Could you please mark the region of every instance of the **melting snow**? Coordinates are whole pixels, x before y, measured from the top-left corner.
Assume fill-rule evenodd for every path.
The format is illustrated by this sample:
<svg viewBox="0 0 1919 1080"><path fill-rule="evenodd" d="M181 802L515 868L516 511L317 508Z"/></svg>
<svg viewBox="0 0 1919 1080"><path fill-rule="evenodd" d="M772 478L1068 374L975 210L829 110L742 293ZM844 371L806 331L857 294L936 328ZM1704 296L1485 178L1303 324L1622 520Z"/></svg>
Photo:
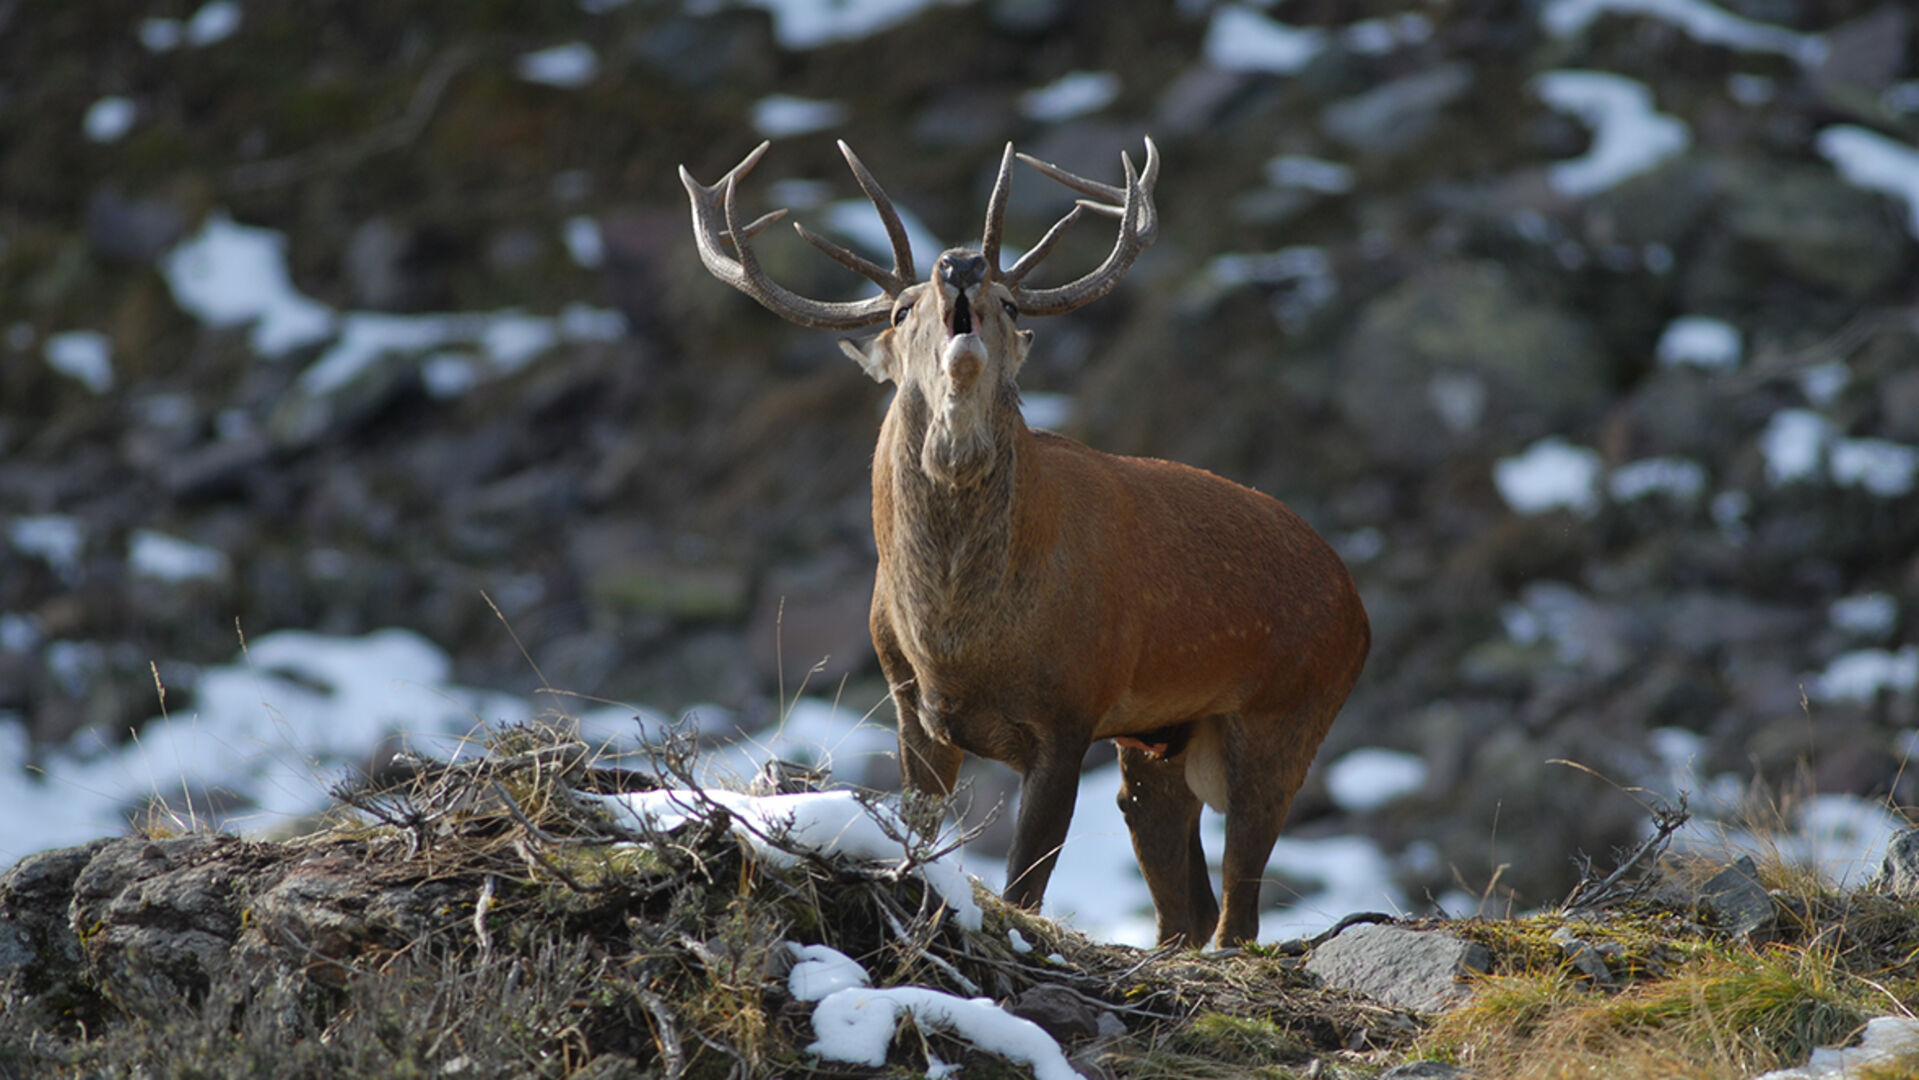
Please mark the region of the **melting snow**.
<svg viewBox="0 0 1919 1080"><path fill-rule="evenodd" d="M702 816L711 805L726 809L737 837L775 865L788 865L794 856L767 838L780 837L789 844L825 853L842 853L858 858L909 863L912 858L900 839L909 833L905 825L887 809L862 801L853 790L833 790L785 795L753 796L717 789L694 791L669 789L600 797L600 803L623 810L644 828L665 831ZM978 931L983 917L955 852L934 860L914 863L914 870L944 899L961 926Z"/></svg>
<svg viewBox="0 0 1919 1080"><path fill-rule="evenodd" d="M605 247L603 232L597 219L586 215L577 215L567 219L563 224L561 234L563 243L575 264L587 269L596 269L604 263Z"/></svg>
<svg viewBox="0 0 1919 1080"><path fill-rule="evenodd" d="M1116 100L1122 88L1121 81L1117 75L1105 72L1073 71L1045 86L1023 93L1018 101L1021 114L1029 119L1047 123L1063 121L1099 111Z"/></svg>
<svg viewBox="0 0 1919 1080"><path fill-rule="evenodd" d="M1539 440L1520 455L1499 459L1494 465L1494 482L1501 496L1512 509L1522 514L1540 514L1562 508L1569 509L1583 517L1593 515L1599 508L1598 481L1602 466L1599 454L1591 449L1573 445L1555 436Z"/></svg>
<svg viewBox="0 0 1919 1080"><path fill-rule="evenodd" d="M521 55L515 64L515 73L524 81L566 89L577 89L590 83L598 73L598 58L592 47L584 42L576 41L557 45Z"/></svg>
<svg viewBox="0 0 1919 1080"><path fill-rule="evenodd" d="M818 1039L807 1050L829 1060L882 1067L897 1029L900 1012L910 1012L921 1027L947 1030L980 1048L1031 1067L1036 1080L1079 1080L1079 1074L1068 1062L1056 1041L1035 1023L1012 1015L986 998L965 999L925 988L906 987L886 989L845 989L828 996L816 1006L812 1021Z"/></svg>
<svg viewBox="0 0 1919 1080"><path fill-rule="evenodd" d="M285 237L277 231L236 224L222 212L210 215L199 233L178 245L161 259L161 271L181 309L216 328L253 324L249 339L257 352L270 359L325 339L333 332L334 315L330 309L298 292L286 269Z"/></svg>
<svg viewBox="0 0 1919 1080"><path fill-rule="evenodd" d="M83 532L78 520L70 516L49 514L16 517L8 528L8 539L12 547L21 554L40 558L64 579L70 579L78 569L84 542Z"/></svg>
<svg viewBox="0 0 1919 1080"><path fill-rule="evenodd" d="M134 530L129 539L128 564L130 571L136 576L173 583L204 579L220 579L226 577L230 568L227 556L219 550L190 542L153 530L144 528Z"/></svg>
<svg viewBox="0 0 1919 1080"><path fill-rule="evenodd" d="M770 139L800 136L830 129L844 124L852 112L843 102L802 98L784 94L774 94L761 99L753 105L751 122L758 135Z"/></svg>
<svg viewBox="0 0 1919 1080"><path fill-rule="evenodd" d="M1851 371L1846 361L1834 360L1804 368L1796 377L1801 390L1810 403L1821 406L1831 405L1851 382Z"/></svg>
<svg viewBox="0 0 1919 1080"><path fill-rule="evenodd" d="M863 966L841 952L826 945L800 945L788 942L788 948L796 960L788 976L789 991L797 1001L816 1002L841 990L870 985L870 979Z"/></svg>
<svg viewBox="0 0 1919 1080"><path fill-rule="evenodd" d="M137 115L137 107L131 99L123 96L107 96L99 99L90 106L83 117L82 128L87 138L94 143L111 143L123 138L132 128Z"/></svg>
<svg viewBox="0 0 1919 1080"><path fill-rule="evenodd" d="M197 47L203 47L218 43L234 35L241 25L243 13L240 4L233 0L211 0L196 11L185 23L184 36L187 44Z"/></svg>
<svg viewBox="0 0 1919 1080"><path fill-rule="evenodd" d="M1315 28L1298 28L1281 23L1243 4L1228 4L1215 11L1203 45L1203 56L1210 65L1221 70L1287 75L1299 72L1327 48L1327 33Z"/></svg>
<svg viewBox="0 0 1919 1080"><path fill-rule="evenodd" d="M109 339L104 334L89 330L73 330L49 335L43 346L45 360L53 370L80 382L95 394L105 393L113 387L114 380Z"/></svg>
<svg viewBox="0 0 1919 1080"><path fill-rule="evenodd" d="M1741 360L1742 348L1738 331L1726 321L1705 316L1689 315L1674 319L1664 330L1656 347L1656 356L1663 366L1690 366L1710 371L1729 371L1737 368Z"/></svg>
<svg viewBox="0 0 1919 1080"><path fill-rule="evenodd" d="M1828 615L1831 625L1847 633L1870 639L1881 639L1890 634L1897 625L1898 615L1898 603L1892 595L1884 592L1870 592L1840 598L1829 605Z"/></svg>
<svg viewBox="0 0 1919 1080"><path fill-rule="evenodd" d="M1402 48L1423 44L1433 36L1433 23L1425 15L1415 12L1405 12L1393 16L1362 20L1344 27L1338 35L1344 48L1363 55L1384 55Z"/></svg>
<svg viewBox="0 0 1919 1080"><path fill-rule="evenodd" d="M1352 190L1354 183L1353 169L1340 163L1302 155L1282 155L1267 161L1264 171L1267 180L1275 186L1297 188L1327 194L1343 194Z"/></svg>
<svg viewBox="0 0 1919 1080"><path fill-rule="evenodd" d="M1051 430L1059 430L1069 421L1073 413L1073 399L1065 394L1041 392L1022 392L1020 404L1022 416L1029 427Z"/></svg>
<svg viewBox="0 0 1919 1080"><path fill-rule="evenodd" d="M1843 179L1861 188L1886 194L1903 201L1908 210L1908 230L1919 238L1919 150L1868 129L1851 125L1837 125L1823 129L1814 141L1817 151L1833 164Z"/></svg>
<svg viewBox="0 0 1919 1080"><path fill-rule="evenodd" d="M1804 409L1783 409L1773 414L1759 437L1759 445L1765 460L1768 479L1775 486L1807 480L1816 475L1826 446L1834 438L1834 427L1819 414Z"/></svg>
<svg viewBox="0 0 1919 1080"><path fill-rule="evenodd" d="M1650 91L1640 82L1615 74L1593 71L1553 71L1540 74L1533 83L1539 98L1550 107L1575 115L1593 129L1592 144L1585 155L1550 166L1547 179L1558 193L1573 198L1586 198L1651 169L1690 146L1690 132L1681 119L1655 111Z"/></svg>
<svg viewBox="0 0 1919 1080"><path fill-rule="evenodd" d="M1548 0L1539 13L1542 25L1556 38L1581 34L1604 13L1649 16L1676 25L1697 41L1742 51L1780 54L1807 65L1817 64L1826 56L1827 48L1822 36L1802 34L1787 28L1753 21L1726 11L1702 0Z"/></svg>
<svg viewBox="0 0 1919 1080"><path fill-rule="evenodd" d="M1906 495L1913 490L1915 478L1919 473L1919 448L1876 438L1838 439L1829 449L1829 469L1833 481L1843 487L1859 487L1876 496L1890 498Z"/></svg>
<svg viewBox="0 0 1919 1080"><path fill-rule="evenodd" d="M1367 747L1348 752L1325 768L1325 780L1330 794L1335 803L1346 811L1360 813L1372 811L1418 791L1427 781L1426 763L1417 755L1395 750Z"/></svg>
<svg viewBox="0 0 1919 1080"><path fill-rule="evenodd" d="M1687 503L1696 501L1704 492L1707 480L1706 468L1699 463L1682 457L1673 456L1643 459L1623 465L1613 471L1608 480L1608 492L1615 501L1628 502L1659 494Z"/></svg>
<svg viewBox="0 0 1919 1080"><path fill-rule="evenodd" d="M1882 691L1909 696L1919 685L1919 645L1906 645L1897 650L1867 649L1845 653L1833 659L1824 670L1812 677L1807 688L1808 695L1819 702L1870 702Z"/></svg>
<svg viewBox="0 0 1919 1080"><path fill-rule="evenodd" d="M137 35L141 43L149 52L157 54L171 51L179 47L184 39L184 28L179 20L171 18L151 17L143 19L138 25Z"/></svg>
<svg viewBox="0 0 1919 1080"><path fill-rule="evenodd" d="M959 6L970 0L743 0L743 4L768 11L772 17L776 40L781 47L792 50L806 50L837 42L853 41L870 36L909 20L936 3Z"/></svg>

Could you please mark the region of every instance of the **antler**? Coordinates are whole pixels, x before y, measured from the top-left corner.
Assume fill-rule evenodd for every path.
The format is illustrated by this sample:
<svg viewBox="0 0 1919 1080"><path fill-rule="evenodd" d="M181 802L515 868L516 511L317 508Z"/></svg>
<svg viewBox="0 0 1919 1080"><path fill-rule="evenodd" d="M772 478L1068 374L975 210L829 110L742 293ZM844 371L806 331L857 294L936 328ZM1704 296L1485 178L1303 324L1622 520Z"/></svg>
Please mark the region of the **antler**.
<svg viewBox="0 0 1919 1080"><path fill-rule="evenodd" d="M714 185L700 185L683 165L678 172L690 198L696 243L703 262L716 277L743 292L783 318L810 327L838 330L855 329L885 321L896 297L916 280L906 231L894 206L850 148L842 140L838 145L860 185L881 216L893 248L894 268L890 271L795 224L800 235L830 257L879 285L885 294L860 301L834 302L814 300L794 293L768 279L747 241L786 214L785 208L771 212L742 227L738 223L735 192L739 181L754 167L771 143L764 141ZM721 243L730 244L737 256L729 255Z"/></svg>
<svg viewBox="0 0 1919 1080"><path fill-rule="evenodd" d="M1023 315L1044 316L1068 312L1101 297L1115 287L1141 251L1156 240L1157 214L1151 197L1160 166L1156 146L1149 136L1145 139L1146 161L1143 173L1137 173L1127 154L1121 153L1126 185L1118 187L1086 179L1007 147L989 203L982 252L997 271L1013 157L1089 198L1083 198L1010 268L997 276L1011 290ZM1100 266L1076 281L1051 289L1023 289L1018 283L1049 253L1067 229L1086 211L1120 220L1120 229L1114 247Z"/></svg>

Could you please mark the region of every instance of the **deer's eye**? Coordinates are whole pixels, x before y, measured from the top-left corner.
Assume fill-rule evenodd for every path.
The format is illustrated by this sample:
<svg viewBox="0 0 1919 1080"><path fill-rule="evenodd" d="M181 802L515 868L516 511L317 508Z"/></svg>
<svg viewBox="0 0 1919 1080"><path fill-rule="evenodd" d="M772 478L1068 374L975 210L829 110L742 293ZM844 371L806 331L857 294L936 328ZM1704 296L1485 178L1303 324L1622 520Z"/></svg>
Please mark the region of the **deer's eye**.
<svg viewBox="0 0 1919 1080"><path fill-rule="evenodd" d="M1017 320L1019 313L1019 308L1010 300L1002 299L1002 305L1003 309L1009 318Z"/></svg>
<svg viewBox="0 0 1919 1080"><path fill-rule="evenodd" d="M892 317L892 325L896 327L900 325L905 321L913 306L912 302L908 302L897 307L894 311Z"/></svg>

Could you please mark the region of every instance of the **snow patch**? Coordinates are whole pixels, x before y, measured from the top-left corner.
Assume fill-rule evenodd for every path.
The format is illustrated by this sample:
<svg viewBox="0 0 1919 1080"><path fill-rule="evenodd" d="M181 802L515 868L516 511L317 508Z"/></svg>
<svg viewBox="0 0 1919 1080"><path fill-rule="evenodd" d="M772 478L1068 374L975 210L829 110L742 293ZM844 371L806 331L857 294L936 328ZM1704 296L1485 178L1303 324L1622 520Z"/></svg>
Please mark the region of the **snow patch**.
<svg viewBox="0 0 1919 1080"><path fill-rule="evenodd" d="M1704 492L1707 481L1706 469L1702 464L1683 457L1669 456L1637 460L1621 466L1612 472L1608 481L1608 493L1617 502L1630 502L1656 495L1663 495L1678 501L1689 503L1697 501Z"/></svg>
<svg viewBox="0 0 1919 1080"><path fill-rule="evenodd" d="M1370 812L1421 790L1427 779L1427 765L1418 755L1383 748L1365 747L1347 753L1326 768L1325 779L1331 798L1341 809L1354 813Z"/></svg>
<svg viewBox="0 0 1919 1080"><path fill-rule="evenodd" d="M1725 321L1705 316L1689 315L1674 319L1663 331L1655 350L1657 358L1663 366L1690 366L1709 371L1721 372L1735 370L1741 362L1742 344L1738 331Z"/></svg>
<svg viewBox="0 0 1919 1080"><path fill-rule="evenodd" d="M817 1038L806 1050L825 1059L883 1067L902 1012L910 1013L918 1025L949 1031L979 1048L1031 1067L1036 1080L1079 1080L1079 1073L1071 1067L1056 1041L1035 1023L1009 1014L987 998L966 999L917 986L886 989L845 989L828 996L816 1006L812 1020Z"/></svg>
<svg viewBox="0 0 1919 1080"><path fill-rule="evenodd" d="M243 13L240 4L234 0L211 0L196 11L186 22L184 28L185 43L194 47L206 47L225 40L237 33L242 21Z"/></svg>
<svg viewBox="0 0 1919 1080"><path fill-rule="evenodd" d="M843 102L803 98L784 94L774 94L761 99L752 106L751 123L758 134L767 139L792 137L824 131L844 124L852 112Z"/></svg>
<svg viewBox="0 0 1919 1080"><path fill-rule="evenodd" d="M1771 53L1786 56L1804 65L1818 64L1828 52L1823 37L1799 33L1787 28L1747 19L1700 0L1549 0L1540 11L1540 22L1551 35L1563 38L1581 34L1603 14L1610 13L1651 17L1676 25L1696 41L1747 52Z"/></svg>
<svg viewBox="0 0 1919 1080"><path fill-rule="evenodd" d="M1029 427L1057 431L1070 421L1074 410L1073 399L1066 394L1041 392L1022 392L1020 406L1023 419Z"/></svg>
<svg viewBox="0 0 1919 1080"><path fill-rule="evenodd" d="M83 132L90 141L104 144L118 141L131 130L137 116L137 107L131 99L123 96L107 96L97 100L87 109L82 122Z"/></svg>
<svg viewBox="0 0 1919 1080"><path fill-rule="evenodd" d="M1584 517L1591 517L1599 508L1598 481L1602 468L1600 455L1592 449L1571 444L1556 436L1540 439L1520 455L1499 459L1494 465L1494 483L1504 501L1516 512L1528 515L1541 514L1564 508Z"/></svg>
<svg viewBox="0 0 1919 1080"><path fill-rule="evenodd" d="M789 942L787 947L797 961L788 974L788 990L797 1001L816 1002L842 990L870 985L870 978L863 966L841 952L826 945L801 945Z"/></svg>
<svg viewBox="0 0 1919 1080"><path fill-rule="evenodd" d="M1090 114L1105 108L1117 99L1122 88L1121 80L1116 74L1105 72L1073 71L1042 87L1023 93L1019 100L1019 110L1026 118L1044 123L1054 123Z"/></svg>
<svg viewBox="0 0 1919 1080"><path fill-rule="evenodd" d="M218 580L226 577L230 569L228 557L219 550L180 539L151 529L141 528L133 531L129 540L128 565L134 576L175 584L196 580Z"/></svg>
<svg viewBox="0 0 1919 1080"><path fill-rule="evenodd" d="M95 394L105 393L114 386L114 373L111 361L111 346L108 338L100 332L88 330L72 330L48 335L43 346L43 355L49 366L56 372L79 381Z"/></svg>
<svg viewBox="0 0 1919 1080"><path fill-rule="evenodd" d="M301 294L293 284L286 267L284 235L274 230L239 225L220 211L209 216L199 233L182 242L161 258L161 271L179 307L210 326L227 327L251 324L250 341L256 351L270 360L325 339L333 332L334 316L330 308Z"/></svg>
<svg viewBox="0 0 1919 1080"><path fill-rule="evenodd" d="M84 542L82 527L78 519L65 515L49 514L24 516L13 519L8 529L8 541L19 554L40 558L64 580L70 580L78 569Z"/></svg>
<svg viewBox="0 0 1919 1080"><path fill-rule="evenodd" d="M1759 446L1766 463L1766 474L1774 487L1809 480L1816 475L1827 445L1834 439L1835 429L1822 415L1804 409L1781 409L1771 417L1759 437Z"/></svg>
<svg viewBox="0 0 1919 1080"><path fill-rule="evenodd" d="M1838 440L1831 445L1829 452L1829 467L1832 480L1841 486L1862 488L1875 496L1892 499L1913 491L1915 476L1919 476L1919 448L1882 439L1860 438Z"/></svg>
<svg viewBox="0 0 1919 1080"><path fill-rule="evenodd" d="M1219 70L1285 75L1296 74L1326 50L1328 42L1326 32L1315 28L1298 28L1281 23L1243 4L1224 5L1215 12L1203 44L1203 56L1208 63Z"/></svg>
<svg viewBox="0 0 1919 1080"><path fill-rule="evenodd" d="M1828 619L1832 626L1846 633L1869 639L1883 639L1895 629L1898 619L1898 602L1891 594L1883 592L1870 592L1839 598L1828 606Z"/></svg>
<svg viewBox="0 0 1919 1080"><path fill-rule="evenodd" d="M1275 186L1296 188L1330 195L1343 194L1351 191L1355 183L1353 170L1349 166L1328 160L1301 155L1281 155L1268 161L1264 168L1266 179Z"/></svg>
<svg viewBox="0 0 1919 1080"><path fill-rule="evenodd" d="M1649 170L1689 148L1692 136L1682 120L1656 111L1649 88L1635 80L1607 72L1566 70L1542 73L1533 82L1540 100L1550 107L1574 115L1593 129L1592 145L1583 156L1551 165L1547 179L1555 191L1570 198L1586 198Z"/></svg>
<svg viewBox="0 0 1919 1080"><path fill-rule="evenodd" d="M860 40L905 22L937 3L958 7L970 0L743 0L745 6L761 8L771 14L776 41L781 47L791 50L808 50L832 43Z"/></svg>
<svg viewBox="0 0 1919 1080"><path fill-rule="evenodd" d="M1896 695L1911 695L1919 685L1919 645L1906 645L1896 651L1881 649L1863 649L1842 654L1831 661L1824 670L1812 676L1807 687L1808 697L1823 703L1870 703L1883 691Z"/></svg>
<svg viewBox="0 0 1919 1080"><path fill-rule="evenodd" d="M1868 129L1851 125L1835 125L1822 130L1814 141L1817 151L1834 165L1842 178L1855 186L1889 195L1904 202L1908 212L1908 230L1919 238L1919 150Z"/></svg>
<svg viewBox="0 0 1919 1080"><path fill-rule="evenodd" d="M840 790L756 797L719 789L697 791L668 789L601 797L599 802L625 812L643 828L665 831L701 817L713 805L729 811L734 832L742 842L776 865L789 865L794 857L769 837L825 854L841 853L857 858L908 863L912 858L900 839L908 835L908 827L888 810L862 801L854 791ZM944 899L962 928L981 929L983 915L955 853L918 864L913 869Z"/></svg>
<svg viewBox="0 0 1919 1080"><path fill-rule="evenodd" d="M603 265L605 257L605 244L602 229L597 219L587 215L577 215L567 219L562 226L561 235L563 243L575 264L586 269L596 269Z"/></svg>
<svg viewBox="0 0 1919 1080"><path fill-rule="evenodd" d="M596 52L585 42L573 41L522 54L515 63L515 73L523 81L565 89L577 89L591 83L598 73L599 64Z"/></svg>

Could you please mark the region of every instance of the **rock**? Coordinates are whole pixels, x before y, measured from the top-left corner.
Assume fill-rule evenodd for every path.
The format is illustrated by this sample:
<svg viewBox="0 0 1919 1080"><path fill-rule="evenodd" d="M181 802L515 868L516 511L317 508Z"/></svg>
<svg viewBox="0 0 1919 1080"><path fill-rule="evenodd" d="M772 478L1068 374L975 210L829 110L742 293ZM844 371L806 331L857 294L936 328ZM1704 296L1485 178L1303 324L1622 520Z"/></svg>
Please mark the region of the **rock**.
<svg viewBox="0 0 1919 1080"><path fill-rule="evenodd" d="M1321 126L1331 137L1361 153L1382 157L1399 154L1415 148L1433 132L1440 114L1473 87L1473 69L1464 62L1450 62L1389 82L1359 95L1327 106L1320 115Z"/></svg>
<svg viewBox="0 0 1919 1080"><path fill-rule="evenodd" d="M1343 349L1336 399L1343 416L1379 456L1400 465L1429 466L1437 456L1490 442L1508 443L1572 419L1605 399L1608 372L1587 327L1563 308L1526 297L1503 267L1489 262L1448 261L1425 267L1368 305ZM1480 404L1469 424L1443 410L1456 388L1471 385ZM1481 418L1497 418L1497 424L1480 424Z"/></svg>
<svg viewBox="0 0 1919 1080"><path fill-rule="evenodd" d="M844 676L867 667L873 657L868 623L874 585L872 568L845 558L828 558L812 565L778 569L770 573L748 624L747 643L755 667L764 684L783 685L792 694L804 678L813 692L824 691Z"/></svg>
<svg viewBox="0 0 1919 1080"><path fill-rule="evenodd" d="M710 563L692 563L660 557L636 555L612 564L596 566L588 570L587 591L597 605L627 614L660 616L679 621L730 620L746 614L750 583L746 571L738 566Z"/></svg>
<svg viewBox="0 0 1919 1080"><path fill-rule="evenodd" d="M1551 940L1560 946L1562 952L1573 968L1589 978L1595 985L1606 986L1613 985L1614 979L1603 955L1589 943L1579 938L1568 927L1562 927L1551 934Z"/></svg>
<svg viewBox="0 0 1919 1080"><path fill-rule="evenodd" d="M243 892L235 887L234 874L246 843L233 837L192 835L173 839L120 838L100 846L74 881L69 921L74 934L78 936L91 982L118 1008L137 1016L158 1020L187 1003L202 1001L214 980L227 973L232 960L230 946L243 925Z"/></svg>
<svg viewBox="0 0 1919 1080"><path fill-rule="evenodd" d="M1387 924L1366 924L1353 927L1313 949L1305 964L1307 970L1332 986L1364 994L1392 1006L1425 1013L1444 1011L1462 1002L1471 993L1462 980L1471 973L1488 971L1491 959L1484 947L1438 931L1417 931Z"/></svg>
<svg viewBox="0 0 1919 1080"><path fill-rule="evenodd" d="M0 985L18 977L24 990L34 994L70 993L84 985L81 975L80 938L74 934L67 914L75 880L109 840L101 839L87 844L28 856L0 875Z"/></svg>
<svg viewBox="0 0 1919 1080"><path fill-rule="evenodd" d="M1771 896L1758 882L1756 865L1750 856L1741 856L1737 861L1723 869L1698 889L1696 904L1711 913L1712 923L1737 938L1744 938L1771 926L1776 916L1776 906Z"/></svg>
<svg viewBox="0 0 1919 1080"><path fill-rule="evenodd" d="M1420 1061L1401 1064L1379 1073L1376 1080L1473 1080L1478 1074L1456 1065L1435 1061Z"/></svg>
<svg viewBox="0 0 1919 1080"><path fill-rule="evenodd" d="M1100 1011L1078 994L1063 986L1046 984L1032 987L1015 997L1006 1007L1009 1012L1037 1024L1061 1044L1076 1043L1091 1038L1100 1033Z"/></svg>
<svg viewBox="0 0 1919 1080"><path fill-rule="evenodd" d="M1755 1080L1835 1080L1870 1075L1911 1075L1910 1070L1919 1063L1919 1019L1901 1016L1881 1016L1868 1021L1861 1042L1856 1046L1841 1048L1821 1048L1813 1051L1807 1064L1801 1067L1776 1070L1759 1075Z"/></svg>
<svg viewBox="0 0 1919 1080"><path fill-rule="evenodd" d="M172 202L156 198L129 198L111 185L95 189L87 201L86 224L88 248L93 255L105 260L142 264L151 263L179 240L185 228L185 217Z"/></svg>
<svg viewBox="0 0 1919 1080"><path fill-rule="evenodd" d="M1919 902L1919 829L1908 829L1895 836L1888 844L1887 851L1880 867L1868 882L1868 888L1885 893L1903 902Z"/></svg>
<svg viewBox="0 0 1919 1080"><path fill-rule="evenodd" d="M1768 261L1773 268L1856 298L1875 293L1901 271L1909 240L1895 227L1884 196L1849 185L1827 166L1730 159L1722 165L1719 177L1725 223L1732 237L1764 257L1764 262L1754 264L1746 253L1728 250L1724 285L1732 294L1718 298L1736 303L1763 282L1754 272ZM1707 298L1694 296L1695 304Z"/></svg>

